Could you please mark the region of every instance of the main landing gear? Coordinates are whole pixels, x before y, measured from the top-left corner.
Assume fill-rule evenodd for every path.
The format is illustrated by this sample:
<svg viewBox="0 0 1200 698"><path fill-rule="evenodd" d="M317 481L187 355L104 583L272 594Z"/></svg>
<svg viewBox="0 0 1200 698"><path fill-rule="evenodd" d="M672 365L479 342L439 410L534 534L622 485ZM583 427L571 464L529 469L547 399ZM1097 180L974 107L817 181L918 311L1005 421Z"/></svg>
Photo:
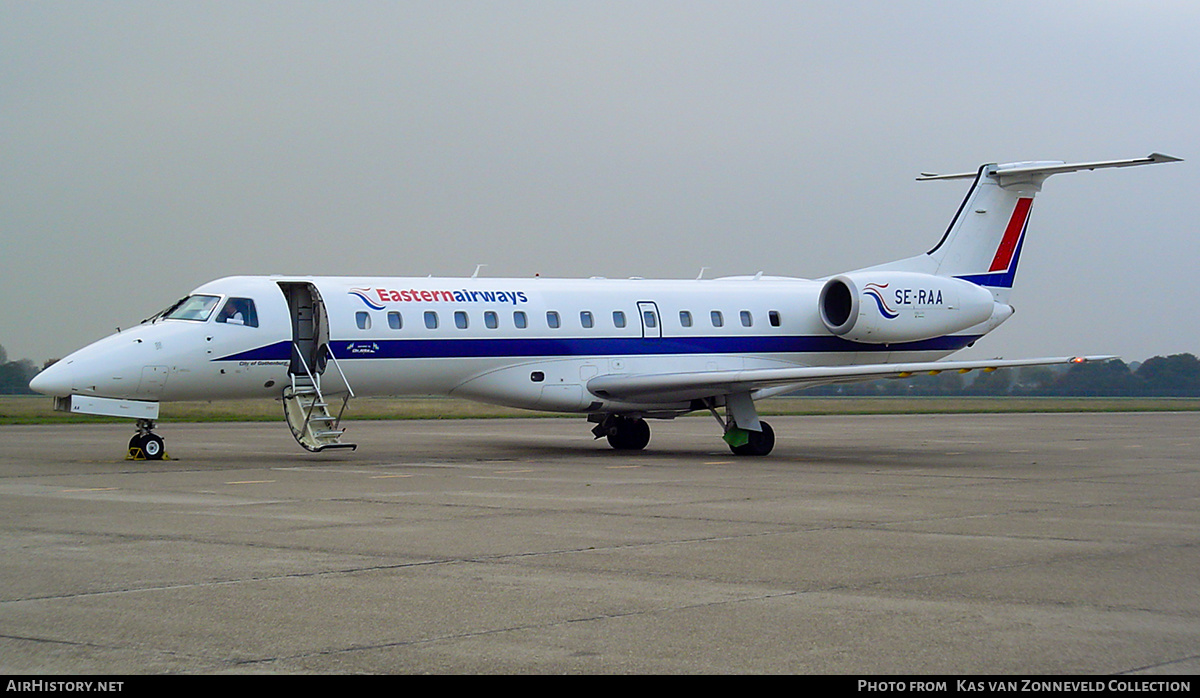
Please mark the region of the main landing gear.
<svg viewBox="0 0 1200 698"><path fill-rule="evenodd" d="M726 413L725 419L717 412L718 401L714 399L705 400L704 405L721 425L724 431L723 438L734 454L740 456L766 456L773 450L775 439L773 430L770 425L760 420L752 398L749 392L727 394L724 398Z"/></svg>
<svg viewBox="0 0 1200 698"><path fill-rule="evenodd" d="M716 405L711 403L706 405L724 429L723 438L735 456L765 456L771 453L775 444L774 432L769 424L758 420L756 413L744 413L745 405L739 405L730 411L728 418L723 418L716 412ZM596 439L606 438L614 450L635 451L644 449L650 441L650 429L644 418L613 414L591 416L590 420L599 423L591 430ZM742 414L742 422L746 427L739 426L737 414Z"/></svg>
<svg viewBox="0 0 1200 698"><path fill-rule="evenodd" d="M137 430L130 440L126 460L160 460L169 459L166 453L164 440L152 431L155 426L154 420L144 419L138 419L136 426Z"/></svg>
<svg viewBox="0 0 1200 698"><path fill-rule="evenodd" d="M607 437L610 446L617 450L642 450L648 445L650 438L650 428L644 419L612 414L608 414L592 431L596 439Z"/></svg>
<svg viewBox="0 0 1200 698"><path fill-rule="evenodd" d="M755 431L743 429L733 426L727 429L724 438L733 453L740 456L764 456L769 454L773 449L775 441L773 430L768 423L759 421L760 431Z"/></svg>

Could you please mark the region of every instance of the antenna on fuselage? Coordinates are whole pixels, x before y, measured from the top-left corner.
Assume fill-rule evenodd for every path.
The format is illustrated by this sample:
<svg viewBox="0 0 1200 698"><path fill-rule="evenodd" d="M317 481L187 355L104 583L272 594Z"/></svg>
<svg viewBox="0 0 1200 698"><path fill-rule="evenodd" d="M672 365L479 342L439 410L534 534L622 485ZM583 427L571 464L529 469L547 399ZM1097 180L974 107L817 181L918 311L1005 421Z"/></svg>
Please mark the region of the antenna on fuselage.
<svg viewBox="0 0 1200 698"><path fill-rule="evenodd" d="M470 278L477 278L480 272L483 268L487 266L487 264L477 264L475 269Z"/></svg>
<svg viewBox="0 0 1200 698"><path fill-rule="evenodd" d="M710 267L702 266L696 280L702 280L706 272L710 269Z"/></svg>

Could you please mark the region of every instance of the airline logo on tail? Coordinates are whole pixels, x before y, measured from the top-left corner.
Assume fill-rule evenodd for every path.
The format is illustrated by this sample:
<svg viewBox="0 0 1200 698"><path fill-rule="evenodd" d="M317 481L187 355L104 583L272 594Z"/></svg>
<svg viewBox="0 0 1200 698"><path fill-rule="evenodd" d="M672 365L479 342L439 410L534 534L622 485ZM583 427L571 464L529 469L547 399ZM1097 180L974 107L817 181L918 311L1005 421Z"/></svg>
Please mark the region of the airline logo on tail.
<svg viewBox="0 0 1200 698"><path fill-rule="evenodd" d="M987 272L983 274L963 275L958 278L975 283L982 286L1012 288L1033 200L1033 197L1023 197L1018 199Z"/></svg>
<svg viewBox="0 0 1200 698"><path fill-rule="evenodd" d="M989 272L1007 271L1011 268L1015 271L1015 266L1019 241L1023 237L1033 199L1027 197L1018 199L1017 204L1007 226L1003 237L990 266Z"/></svg>

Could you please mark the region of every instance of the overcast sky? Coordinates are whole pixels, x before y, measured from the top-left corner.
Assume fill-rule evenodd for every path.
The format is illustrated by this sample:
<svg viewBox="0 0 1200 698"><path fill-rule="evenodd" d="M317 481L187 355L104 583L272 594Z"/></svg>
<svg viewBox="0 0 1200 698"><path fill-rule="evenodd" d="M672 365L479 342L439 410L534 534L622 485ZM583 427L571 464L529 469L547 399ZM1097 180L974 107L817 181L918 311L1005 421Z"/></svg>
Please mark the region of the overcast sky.
<svg viewBox="0 0 1200 698"><path fill-rule="evenodd" d="M634 276L679 278L754 273L817 277L926 251L940 238L969 183L913 181L919 171L966 172L987 161L1117 159L1164 151L1187 162L1054 176L1036 201L1013 297L1016 316L963 357L1117 353L1129 361L1200 349L1197 193L1200 189L1200 2L1131 0L1004 2L517 2L0 2L0 341L12 359L57 357L153 313L207 280L232 274L469 275L480 262L489 276Z"/></svg>

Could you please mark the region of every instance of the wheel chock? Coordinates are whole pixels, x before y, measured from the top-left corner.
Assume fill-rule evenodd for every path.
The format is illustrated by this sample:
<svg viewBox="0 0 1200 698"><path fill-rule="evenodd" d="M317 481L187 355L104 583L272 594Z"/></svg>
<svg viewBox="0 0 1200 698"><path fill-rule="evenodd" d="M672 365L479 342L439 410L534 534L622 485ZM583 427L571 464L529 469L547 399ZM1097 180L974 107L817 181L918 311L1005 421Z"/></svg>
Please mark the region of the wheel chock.
<svg viewBox="0 0 1200 698"><path fill-rule="evenodd" d="M732 449L746 445L749 441L749 431L740 428L732 427L725 432L723 439Z"/></svg>

